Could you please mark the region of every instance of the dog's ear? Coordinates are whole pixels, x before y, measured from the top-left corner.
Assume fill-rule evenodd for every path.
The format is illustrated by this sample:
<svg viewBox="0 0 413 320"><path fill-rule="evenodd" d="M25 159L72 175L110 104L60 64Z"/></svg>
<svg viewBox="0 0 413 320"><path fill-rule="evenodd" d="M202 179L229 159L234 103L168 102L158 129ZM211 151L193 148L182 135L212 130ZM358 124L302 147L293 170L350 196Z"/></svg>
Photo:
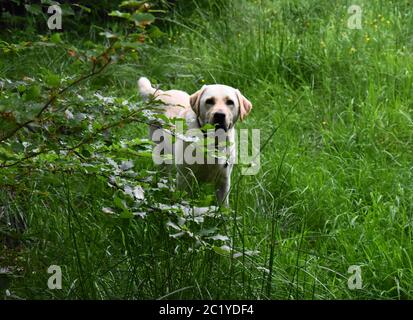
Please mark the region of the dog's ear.
<svg viewBox="0 0 413 320"><path fill-rule="evenodd" d="M241 121L243 121L245 117L249 114L252 108L252 103L246 98L241 94L239 90L236 90L236 94L239 102L239 116Z"/></svg>
<svg viewBox="0 0 413 320"><path fill-rule="evenodd" d="M197 91L190 96L190 104L193 111L199 116L200 102L201 97L206 88L206 85L204 85L201 89Z"/></svg>

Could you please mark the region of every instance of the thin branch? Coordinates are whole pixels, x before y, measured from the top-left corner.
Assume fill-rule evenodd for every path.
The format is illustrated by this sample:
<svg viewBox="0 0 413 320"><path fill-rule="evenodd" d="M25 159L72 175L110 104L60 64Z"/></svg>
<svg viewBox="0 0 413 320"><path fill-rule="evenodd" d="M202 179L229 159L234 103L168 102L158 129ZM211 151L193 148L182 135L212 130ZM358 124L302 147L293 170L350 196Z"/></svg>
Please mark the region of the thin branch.
<svg viewBox="0 0 413 320"><path fill-rule="evenodd" d="M139 112L135 111L118 121L108 125L98 130L92 135L84 139L72 147L59 149L59 151L64 151L75 152L76 149L85 144L95 139L99 133L103 132L114 127L116 127L122 123L130 123L135 122L139 123L148 124L148 123L139 119L130 119ZM44 154L56 149L46 149L41 151L28 155L23 158L11 163L5 164L7 163L0 164L0 169L5 168L12 167L17 165L27 160L38 156Z"/></svg>
<svg viewBox="0 0 413 320"><path fill-rule="evenodd" d="M106 58L107 60L105 64L100 68L96 71L92 71L92 72L79 78L61 90L56 94L51 97L33 119L28 120L25 122L19 125L13 130L11 132L0 139L0 142L4 142L16 134L17 132L38 119L39 119L43 112L49 108L50 106L56 99L58 97L72 87L83 81L100 73L110 64L111 60L110 58ZM105 52L111 48L110 46ZM94 67L96 64L94 62Z"/></svg>

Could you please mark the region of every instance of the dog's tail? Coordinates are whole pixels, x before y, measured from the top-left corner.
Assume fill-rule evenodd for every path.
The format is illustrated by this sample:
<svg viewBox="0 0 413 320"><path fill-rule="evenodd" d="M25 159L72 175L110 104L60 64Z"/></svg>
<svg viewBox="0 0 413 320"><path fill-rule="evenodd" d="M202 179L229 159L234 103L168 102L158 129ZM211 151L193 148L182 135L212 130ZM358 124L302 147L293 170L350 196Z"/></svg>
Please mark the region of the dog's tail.
<svg viewBox="0 0 413 320"><path fill-rule="evenodd" d="M148 98L149 96L154 94L157 90L154 88L152 86L151 82L145 77L141 77L138 81L138 85L139 91L143 98Z"/></svg>

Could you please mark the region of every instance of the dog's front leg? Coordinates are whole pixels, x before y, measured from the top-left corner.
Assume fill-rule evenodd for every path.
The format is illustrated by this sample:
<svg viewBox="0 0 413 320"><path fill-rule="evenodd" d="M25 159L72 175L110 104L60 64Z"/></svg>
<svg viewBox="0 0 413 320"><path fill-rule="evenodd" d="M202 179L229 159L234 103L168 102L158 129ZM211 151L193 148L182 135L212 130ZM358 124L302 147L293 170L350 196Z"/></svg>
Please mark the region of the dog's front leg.
<svg viewBox="0 0 413 320"><path fill-rule="evenodd" d="M230 182L230 172L231 171L227 170L226 174L222 176L219 180L217 184L216 195L218 201L218 205L222 206L227 207L229 206L229 202Z"/></svg>

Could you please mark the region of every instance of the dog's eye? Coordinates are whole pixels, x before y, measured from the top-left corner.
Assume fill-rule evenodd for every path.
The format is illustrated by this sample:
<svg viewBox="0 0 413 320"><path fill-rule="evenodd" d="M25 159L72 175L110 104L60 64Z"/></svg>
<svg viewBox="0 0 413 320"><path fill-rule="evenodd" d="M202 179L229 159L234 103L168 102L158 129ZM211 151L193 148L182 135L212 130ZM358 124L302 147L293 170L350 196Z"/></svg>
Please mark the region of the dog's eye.
<svg viewBox="0 0 413 320"><path fill-rule="evenodd" d="M215 101L213 98L209 98L205 100L205 103L209 105L212 105L216 102Z"/></svg>
<svg viewBox="0 0 413 320"><path fill-rule="evenodd" d="M230 105L233 106L234 105L234 101L230 99L229 98L226 102L226 104L230 106Z"/></svg>

